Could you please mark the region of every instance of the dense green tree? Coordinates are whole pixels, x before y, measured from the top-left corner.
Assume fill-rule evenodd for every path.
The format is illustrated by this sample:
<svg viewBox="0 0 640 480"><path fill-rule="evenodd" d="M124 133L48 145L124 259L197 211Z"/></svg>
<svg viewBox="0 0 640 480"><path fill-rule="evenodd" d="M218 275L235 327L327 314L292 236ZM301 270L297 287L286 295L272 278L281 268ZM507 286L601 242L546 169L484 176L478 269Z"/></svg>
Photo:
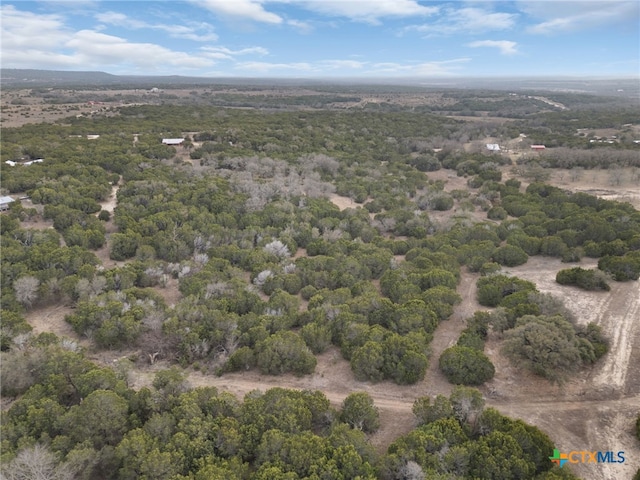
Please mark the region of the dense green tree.
<svg viewBox="0 0 640 480"><path fill-rule="evenodd" d="M621 256L606 256L599 260L598 264L598 268L612 275L615 281L638 280L640 277L640 252L634 251Z"/></svg>
<svg viewBox="0 0 640 480"><path fill-rule="evenodd" d="M493 261L505 266L512 267L526 263L528 259L527 253L520 247L513 245L505 245L498 248L492 254Z"/></svg>
<svg viewBox="0 0 640 480"><path fill-rule="evenodd" d="M477 282L478 291L477 295L479 303L484 306L493 307L500 305L503 299L515 293L523 291L530 291L535 292L536 288L533 283L514 277L509 277L505 275L494 275L492 276L480 278Z"/></svg>
<svg viewBox="0 0 640 480"><path fill-rule="evenodd" d="M445 350L441 355L439 361L439 366L441 370L450 382L454 384L471 385L479 385L491 379L495 373L495 369L493 365L486 355L479 350L463 346L454 346Z"/></svg>
<svg viewBox="0 0 640 480"><path fill-rule="evenodd" d="M260 342L256 345L257 353L257 365L263 373L278 375L283 373L290 372L300 375L312 373L315 368L317 361L304 342L299 336L292 332L286 331L281 331Z"/></svg>
<svg viewBox="0 0 640 480"><path fill-rule="evenodd" d="M73 440L78 443L89 440L97 450L107 445L116 446L128 429L128 403L125 399L113 391L101 390L96 390L91 393L78 405L72 407L60 420L64 432Z"/></svg>
<svg viewBox="0 0 640 480"><path fill-rule="evenodd" d="M503 433L496 431L480 438L474 446L472 456L470 462L470 473L475 478L487 479L508 478L529 478L535 473L535 465L524 458L522 449L513 437Z"/></svg>
<svg viewBox="0 0 640 480"><path fill-rule="evenodd" d="M447 418L452 417L454 412L450 400L446 397L442 395L437 395L432 405L430 397L421 397L415 400L412 409L413 413L416 417L419 425L427 424L442 418Z"/></svg>
<svg viewBox="0 0 640 480"><path fill-rule="evenodd" d="M379 429L380 423L378 410L369 394L365 392L356 392L347 396L342 403L340 416L341 420L357 430L361 430L366 433L372 433Z"/></svg>
<svg viewBox="0 0 640 480"><path fill-rule="evenodd" d="M586 290L604 290L609 291L610 287L606 281L602 272L594 270L583 269L579 267L575 267L573 268L560 270L556 275L556 282L562 285L575 285Z"/></svg>
<svg viewBox="0 0 640 480"><path fill-rule="evenodd" d="M525 315L518 320L514 329L507 332L504 347L505 353L516 362L553 381L560 382L571 372L576 370L582 362L581 349L590 345L583 345L576 335L574 328L567 320L560 316L541 316Z"/></svg>
<svg viewBox="0 0 640 480"><path fill-rule="evenodd" d="M357 379L371 381L375 382L383 380L385 377L383 370L385 359L384 348L381 343L373 341L369 341L356 350L351 357L351 367Z"/></svg>

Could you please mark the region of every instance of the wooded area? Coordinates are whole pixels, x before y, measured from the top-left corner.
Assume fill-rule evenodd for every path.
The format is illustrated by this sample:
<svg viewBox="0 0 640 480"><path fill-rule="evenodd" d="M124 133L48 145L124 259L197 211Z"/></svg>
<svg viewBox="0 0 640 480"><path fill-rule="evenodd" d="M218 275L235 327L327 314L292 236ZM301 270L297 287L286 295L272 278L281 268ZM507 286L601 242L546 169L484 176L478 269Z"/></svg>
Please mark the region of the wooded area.
<svg viewBox="0 0 640 480"><path fill-rule="evenodd" d="M366 437L380 426L376 406L364 391L349 395L337 410L321 392L274 389L239 398L214 388L188 388L183 369L194 368L212 376L255 369L265 375L308 375L316 368L316 356L333 346L348 360L357 380L411 385L423 379L430 363L435 361L452 385L481 385L494 377L495 367L484 351L488 331L501 332L503 352L516 364L561 385L571 373L596 362L608 351L608 340L597 324L580 324L558 298L539 292L534 283L503 273L537 255L559 258L571 268L558 272L557 283L607 291L611 282L637 281L640 276L640 213L632 205L567 191L544 183L544 173L555 167L640 168L639 148L628 135L616 146L597 147L574 132L580 128L607 128L640 123L638 110L578 109L570 113L528 112L506 123L467 123L427 109L265 109L274 100L251 97L249 110L202 105L142 105L119 108L118 115L2 129L2 191L28 200L15 202L0 217L2 236L1 394L14 400L2 413L2 468L8 478L27 478L29 469L43 468L51 478L264 479L574 478L568 469L551 468L552 441L540 430L486 407L479 391L459 386L449 398L420 398L415 404L416 429L395 441L384 455L376 454ZM77 342L47 333L33 335L24 314L32 309L61 304L73 308L65 321L97 350L136 351L110 367L92 364ZM449 321L461 298L457 290L462 270L481 274L477 284L478 302L488 309L469 317L456 345L432 359L430 343L439 324ZM517 137L522 133L531 141L559 147L517 163L522 179L502 177L513 162L509 156L461 147L491 136ZM156 375L152 388L131 389L126 373L132 366L162 360L175 366ZM442 169L467 181L467 189L452 191L428 175ZM488 103L460 94L454 110L486 111ZM178 283L179 301L168 304L162 294L170 282ZM598 259L598 271L570 266L584 258ZM43 158L39 164L8 166L4 161ZM339 209L332 197L346 197L358 207ZM112 212L101 207L117 189L117 205ZM162 138L186 138L180 147L162 145ZM513 108L496 100L492 109ZM342 102L327 94L319 102Z"/></svg>

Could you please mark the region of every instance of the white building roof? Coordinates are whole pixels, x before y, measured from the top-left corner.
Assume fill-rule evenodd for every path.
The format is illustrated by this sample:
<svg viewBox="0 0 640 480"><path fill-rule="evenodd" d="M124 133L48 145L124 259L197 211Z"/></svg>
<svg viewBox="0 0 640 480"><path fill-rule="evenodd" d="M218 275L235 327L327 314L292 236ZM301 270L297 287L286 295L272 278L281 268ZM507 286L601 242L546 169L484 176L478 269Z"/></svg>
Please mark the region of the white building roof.
<svg viewBox="0 0 640 480"><path fill-rule="evenodd" d="M25 162L21 165L27 166L31 165L35 163L43 163L44 159L36 159L31 161Z"/></svg>
<svg viewBox="0 0 640 480"><path fill-rule="evenodd" d="M491 151L500 151L500 148L498 144L486 144L486 148Z"/></svg>
<svg viewBox="0 0 640 480"><path fill-rule="evenodd" d="M162 143L168 145L178 145L184 142L184 138L167 138L162 140Z"/></svg>
<svg viewBox="0 0 640 480"><path fill-rule="evenodd" d="M6 204L11 203L15 201L12 197L8 196L0 196L0 204Z"/></svg>

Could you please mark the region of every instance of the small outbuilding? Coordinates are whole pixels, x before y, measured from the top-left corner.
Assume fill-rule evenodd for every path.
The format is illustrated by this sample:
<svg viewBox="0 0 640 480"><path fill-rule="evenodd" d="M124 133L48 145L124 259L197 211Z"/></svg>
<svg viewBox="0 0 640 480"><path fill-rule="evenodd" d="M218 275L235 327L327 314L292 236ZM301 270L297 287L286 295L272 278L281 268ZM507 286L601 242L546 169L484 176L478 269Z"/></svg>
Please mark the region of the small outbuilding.
<svg viewBox="0 0 640 480"><path fill-rule="evenodd" d="M168 145L171 146L176 146L180 145L184 142L185 138L164 138L166 139L162 139L162 144Z"/></svg>
<svg viewBox="0 0 640 480"><path fill-rule="evenodd" d="M9 209L11 203L15 201L12 197L8 196L0 196L0 211L5 211Z"/></svg>
<svg viewBox="0 0 640 480"><path fill-rule="evenodd" d="M499 144L486 144L487 151L488 150L493 152L497 152L500 151L500 147Z"/></svg>
<svg viewBox="0 0 640 480"><path fill-rule="evenodd" d="M529 147L533 150L536 151L541 151L546 149L546 147L545 145L533 144Z"/></svg>
<svg viewBox="0 0 640 480"><path fill-rule="evenodd" d="M29 166L36 163L43 163L44 161L44 159L37 159L29 161L23 163L22 165L27 166Z"/></svg>

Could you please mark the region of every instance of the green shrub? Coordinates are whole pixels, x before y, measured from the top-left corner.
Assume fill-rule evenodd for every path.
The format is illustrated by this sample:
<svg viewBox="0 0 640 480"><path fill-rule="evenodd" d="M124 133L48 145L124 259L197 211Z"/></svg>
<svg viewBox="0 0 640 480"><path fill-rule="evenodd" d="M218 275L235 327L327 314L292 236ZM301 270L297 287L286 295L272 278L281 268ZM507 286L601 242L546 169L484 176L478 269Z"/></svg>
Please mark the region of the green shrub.
<svg viewBox="0 0 640 480"><path fill-rule="evenodd" d="M512 245L505 245L498 248L494 251L492 256L494 261L502 265L510 267L521 265L527 262L528 256L526 252L520 247Z"/></svg>
<svg viewBox="0 0 640 480"><path fill-rule="evenodd" d="M487 213L487 218L491 219L492 220L504 220L507 218L508 214L506 210L503 208L498 206L490 209Z"/></svg>
<svg viewBox="0 0 640 480"><path fill-rule="evenodd" d="M616 281L637 280L640 278L640 251L634 251L621 256L606 256L600 259L598 263L598 267L599 269L611 274Z"/></svg>
<svg viewBox="0 0 640 480"><path fill-rule="evenodd" d="M482 352L476 349L463 346L454 346L445 350L440 357L439 362L440 369L451 383L459 385L480 385L493 377L495 373L495 368L487 356Z"/></svg>
<svg viewBox="0 0 640 480"><path fill-rule="evenodd" d="M476 333L467 331L463 331L460 336L457 342L457 346L465 347L480 351L483 351L485 342L481 336Z"/></svg>
<svg viewBox="0 0 640 480"><path fill-rule="evenodd" d="M300 375L308 374L313 372L317 363L316 359L300 337L291 331L280 331L257 344L256 348L258 352L257 361L257 365L263 373L275 375L291 372Z"/></svg>
<svg viewBox="0 0 640 480"><path fill-rule="evenodd" d="M562 285L574 285L585 290L602 290L609 291L610 287L607 282L602 272L595 270L583 269L579 267L573 267L575 268L560 270L556 276L556 282Z"/></svg>
<svg viewBox="0 0 640 480"><path fill-rule="evenodd" d="M477 297L480 304L484 306L493 307L498 306L504 298L514 293L525 290L534 292L537 291L535 285L531 282L520 279L516 277L511 277L504 275L492 275L494 276L480 278L477 282Z"/></svg>
<svg viewBox="0 0 640 480"><path fill-rule="evenodd" d="M495 262L487 262L483 264L482 265L479 271L479 273L483 276L488 276L498 272L501 270L501 265Z"/></svg>
<svg viewBox="0 0 640 480"><path fill-rule="evenodd" d="M224 371L240 371L252 369L256 364L256 360L254 352L250 347L245 346L237 349L234 353L230 355L228 360L224 367Z"/></svg>

